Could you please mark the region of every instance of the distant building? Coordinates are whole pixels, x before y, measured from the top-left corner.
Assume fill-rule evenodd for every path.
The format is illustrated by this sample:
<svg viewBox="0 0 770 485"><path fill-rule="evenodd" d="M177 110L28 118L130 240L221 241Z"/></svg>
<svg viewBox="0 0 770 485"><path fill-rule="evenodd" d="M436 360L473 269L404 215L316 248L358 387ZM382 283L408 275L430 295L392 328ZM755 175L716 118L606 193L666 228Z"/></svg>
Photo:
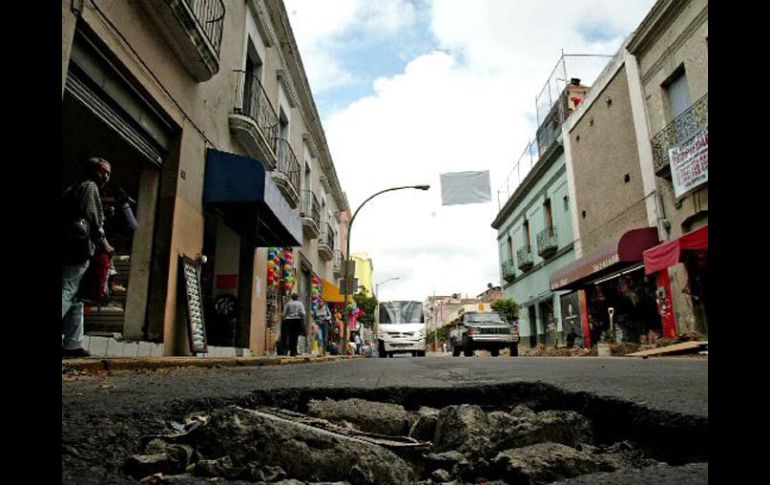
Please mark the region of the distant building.
<svg viewBox="0 0 770 485"><path fill-rule="evenodd" d="M355 276L359 290L364 289L366 294L370 297L374 296L373 275L374 271L372 259L365 253L357 253L351 255L351 260L355 262Z"/></svg>

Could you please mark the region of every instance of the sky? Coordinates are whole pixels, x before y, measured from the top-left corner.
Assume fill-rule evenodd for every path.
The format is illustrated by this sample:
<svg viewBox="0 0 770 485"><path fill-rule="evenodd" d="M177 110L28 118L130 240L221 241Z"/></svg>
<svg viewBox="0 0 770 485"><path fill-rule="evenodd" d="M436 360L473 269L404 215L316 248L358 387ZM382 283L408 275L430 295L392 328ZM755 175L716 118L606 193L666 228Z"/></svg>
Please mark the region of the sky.
<svg viewBox="0 0 770 485"><path fill-rule="evenodd" d="M366 252L373 262L375 284L398 276L379 287L379 300L424 300L427 296L459 294L475 297L488 287L501 284L496 230L490 226L500 208L497 194L537 130L536 98L546 85L563 53L613 55L653 6L654 0L370 0L284 0L326 136L337 174L352 211L374 192L394 186L430 184L430 191L400 190L377 196L360 211L351 230L351 253ZM489 170L493 202L445 206L441 204L440 173ZM567 58L567 77L579 77L589 86L609 58Z"/></svg>

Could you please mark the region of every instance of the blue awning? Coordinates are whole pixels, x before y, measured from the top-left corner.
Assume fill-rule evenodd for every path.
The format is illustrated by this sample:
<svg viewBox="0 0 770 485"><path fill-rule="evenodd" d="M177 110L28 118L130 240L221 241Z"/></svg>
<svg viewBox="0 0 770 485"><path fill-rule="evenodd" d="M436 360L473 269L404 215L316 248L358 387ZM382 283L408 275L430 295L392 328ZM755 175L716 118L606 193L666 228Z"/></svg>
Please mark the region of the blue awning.
<svg viewBox="0 0 770 485"><path fill-rule="evenodd" d="M302 246L302 225L298 215L289 205L271 177L266 172L262 163L255 159L207 148L203 199L204 205L210 208L217 208L223 213L226 223L239 233L253 224L256 228L257 246Z"/></svg>

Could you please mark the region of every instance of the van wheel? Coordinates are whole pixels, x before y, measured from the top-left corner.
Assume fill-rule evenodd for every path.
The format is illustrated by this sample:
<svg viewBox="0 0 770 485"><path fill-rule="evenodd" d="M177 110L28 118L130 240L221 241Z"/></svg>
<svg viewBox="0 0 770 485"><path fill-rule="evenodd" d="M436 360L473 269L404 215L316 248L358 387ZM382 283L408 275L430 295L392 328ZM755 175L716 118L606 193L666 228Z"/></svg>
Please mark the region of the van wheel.
<svg viewBox="0 0 770 485"><path fill-rule="evenodd" d="M386 358L387 356L387 352L385 351L384 344L381 340L379 343L378 350L378 354L380 358Z"/></svg>
<svg viewBox="0 0 770 485"><path fill-rule="evenodd" d="M518 350L518 346L517 344L513 344L510 348L510 355L511 357L515 357L519 355Z"/></svg>
<svg viewBox="0 0 770 485"><path fill-rule="evenodd" d="M492 348L490 351L492 357L498 357L500 353L500 349L496 347L497 348Z"/></svg>
<svg viewBox="0 0 770 485"><path fill-rule="evenodd" d="M456 347L453 347L452 352L453 357L457 357L460 355L461 351L461 349Z"/></svg>
<svg viewBox="0 0 770 485"><path fill-rule="evenodd" d="M463 352L464 356L468 357L472 357L474 354L474 350L469 346L467 346L467 347L463 349Z"/></svg>

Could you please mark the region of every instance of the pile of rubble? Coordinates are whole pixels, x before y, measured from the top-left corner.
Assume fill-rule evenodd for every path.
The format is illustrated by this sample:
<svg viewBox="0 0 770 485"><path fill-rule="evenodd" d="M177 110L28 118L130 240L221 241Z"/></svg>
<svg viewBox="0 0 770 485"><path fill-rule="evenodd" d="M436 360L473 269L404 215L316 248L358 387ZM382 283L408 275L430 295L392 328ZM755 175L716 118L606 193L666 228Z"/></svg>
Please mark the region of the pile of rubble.
<svg viewBox="0 0 770 485"><path fill-rule="evenodd" d="M416 411L407 411L401 405L353 399L339 401L326 400L308 402L306 414L268 407L252 409L232 405L206 414L189 415L184 424L175 423L176 432L162 436L147 436L142 441L143 453L131 457L125 464L125 471L145 484L189 484L210 483L211 477L219 477L220 483L295 483L336 482L353 484L399 484L478 483L480 479L489 483L542 484L591 473L658 464L627 442L601 445L593 442L591 421L575 411L551 410L537 412L525 406L488 410L476 405L453 405L438 409L423 407Z"/></svg>

